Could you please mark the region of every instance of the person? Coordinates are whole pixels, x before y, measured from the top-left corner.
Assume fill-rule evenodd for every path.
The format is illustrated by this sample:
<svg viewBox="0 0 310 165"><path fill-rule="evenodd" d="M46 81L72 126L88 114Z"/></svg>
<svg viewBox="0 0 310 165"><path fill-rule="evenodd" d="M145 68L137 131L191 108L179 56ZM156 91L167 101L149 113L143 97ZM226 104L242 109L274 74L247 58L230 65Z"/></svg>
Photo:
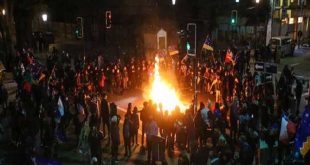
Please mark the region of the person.
<svg viewBox="0 0 310 165"><path fill-rule="evenodd" d="M185 123L187 130L187 150L191 152L192 151L193 151L195 143L195 131L194 127L195 129L194 122L194 110L195 109L191 108L187 110L185 114Z"/></svg>
<svg viewBox="0 0 310 165"><path fill-rule="evenodd" d="M214 85L215 95L215 100L216 102L220 102L221 101L220 98L220 83L221 85L220 79L218 75L217 74L214 80L211 85L211 89L212 89Z"/></svg>
<svg viewBox="0 0 310 165"><path fill-rule="evenodd" d="M130 138L131 140L131 124L132 126L131 121L132 123L131 118L131 103L128 104L127 114L126 112L123 126L123 128L124 145L125 149L125 156L128 157L126 156L130 157L131 155Z"/></svg>
<svg viewBox="0 0 310 165"><path fill-rule="evenodd" d="M203 102L200 102L200 106L198 111L197 112L194 120L196 133L197 135L197 137L199 140L201 146L203 142L203 132L205 131L203 131L205 127L204 124L204 122L202 118L202 112L201 114L202 110L206 107L205 106Z"/></svg>
<svg viewBox="0 0 310 165"><path fill-rule="evenodd" d="M128 103L126 115L129 115L131 118L132 108L132 103Z"/></svg>
<svg viewBox="0 0 310 165"><path fill-rule="evenodd" d="M101 143L101 135L97 129L95 125L93 126L92 127L92 128L90 132L89 139L88 138L89 142L91 158L96 158L97 160L97 164L100 165L102 164L102 160Z"/></svg>
<svg viewBox="0 0 310 165"><path fill-rule="evenodd" d="M201 116L203 123L201 132L202 138L201 140L202 144L200 145L204 145L206 141L207 137L207 131L210 126L210 122L209 115L211 103L212 102L208 101L208 107L204 107L201 111L200 114L201 112Z"/></svg>
<svg viewBox="0 0 310 165"><path fill-rule="evenodd" d="M142 149L144 146L144 138L146 127L148 120L148 103L146 102L143 103L143 109L139 112L141 113L140 118L140 119L142 122L142 132L141 141Z"/></svg>
<svg viewBox="0 0 310 165"><path fill-rule="evenodd" d="M119 128L119 124L120 118L118 114L117 116L117 105L116 107L115 103L111 103L110 108L111 106L111 137L111 141L112 145L111 146L112 162L116 161L118 156L118 149L120 142Z"/></svg>
<svg viewBox="0 0 310 165"><path fill-rule="evenodd" d="M233 140L237 140L237 136L238 120L238 106L239 102L237 97L235 97L232 104L231 103L230 110L230 133L231 137Z"/></svg>
<svg viewBox="0 0 310 165"><path fill-rule="evenodd" d="M251 147L247 141L245 136L243 134L242 137L241 135L239 139L240 147L240 163L243 165L252 164L254 156L254 152Z"/></svg>
<svg viewBox="0 0 310 165"><path fill-rule="evenodd" d="M126 67L124 67L123 72L123 87L125 90L128 89L128 80L129 82L128 72Z"/></svg>
<svg viewBox="0 0 310 165"><path fill-rule="evenodd" d="M149 118L149 122L146 129L147 141L147 160L148 164L155 164L154 160L153 159L151 160L152 155L153 141L154 136L157 136L158 134L158 127L157 123L154 119L152 115L150 115Z"/></svg>
<svg viewBox="0 0 310 165"><path fill-rule="evenodd" d="M93 120L92 120L97 127L99 126L100 122L99 116L98 101L97 96L93 95L92 95L88 101L87 99L88 104L88 108L90 113Z"/></svg>
<svg viewBox="0 0 310 165"><path fill-rule="evenodd" d="M41 134L42 132L41 138L42 144L44 147L44 155L47 157L52 157L52 153L54 144L56 140L55 141L54 131L52 127L53 123L51 115L46 111L45 111L42 116L43 117L42 122L42 127ZM17 120L16 122L18 122ZM14 130L14 127L13 128Z"/></svg>
<svg viewBox="0 0 310 165"><path fill-rule="evenodd" d="M99 86L102 92L106 87L105 85L106 77L104 73L102 68L100 75L101 77L100 76Z"/></svg>
<svg viewBox="0 0 310 165"><path fill-rule="evenodd" d="M134 142L137 146L138 144L138 136L139 122L138 109L135 105L132 116L132 135L131 133L132 137L132 144L134 144Z"/></svg>
<svg viewBox="0 0 310 165"><path fill-rule="evenodd" d="M224 127L225 124L223 120L222 119L222 113L220 109L219 103L215 103L215 108L213 114L215 119L214 122L214 127L216 127L220 129L222 132L225 128Z"/></svg>
<svg viewBox="0 0 310 165"><path fill-rule="evenodd" d="M295 90L296 98L296 114L298 117L299 113L299 108L302 94L303 88L302 84L300 80L296 79L296 86Z"/></svg>
<svg viewBox="0 0 310 165"><path fill-rule="evenodd" d="M101 114L100 112L101 116L102 124L103 133L103 137L108 137L108 143L110 140L110 123L109 119L110 115L108 103L107 99L107 95L106 94L102 94L101 107L100 105L101 109ZM105 129L105 125L107 128L107 133L106 133Z"/></svg>

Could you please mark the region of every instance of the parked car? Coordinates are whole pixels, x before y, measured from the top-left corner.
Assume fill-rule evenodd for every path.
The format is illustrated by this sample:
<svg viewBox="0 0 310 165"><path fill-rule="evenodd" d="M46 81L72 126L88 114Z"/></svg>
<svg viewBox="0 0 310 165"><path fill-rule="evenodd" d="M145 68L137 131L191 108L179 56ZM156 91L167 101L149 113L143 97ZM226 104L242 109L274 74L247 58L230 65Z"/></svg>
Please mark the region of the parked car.
<svg viewBox="0 0 310 165"><path fill-rule="evenodd" d="M279 36L277 37L272 37L270 42L272 51L275 52L277 51L280 55L280 57L284 57L287 56L292 55L292 39L288 36Z"/></svg>

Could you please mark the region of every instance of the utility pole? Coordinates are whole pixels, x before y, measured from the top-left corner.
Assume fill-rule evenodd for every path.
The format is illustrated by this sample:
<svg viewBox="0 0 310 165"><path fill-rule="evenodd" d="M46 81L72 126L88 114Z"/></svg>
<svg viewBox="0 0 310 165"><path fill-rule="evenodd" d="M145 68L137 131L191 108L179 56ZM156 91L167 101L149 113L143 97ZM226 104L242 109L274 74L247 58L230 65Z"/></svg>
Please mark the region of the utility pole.
<svg viewBox="0 0 310 165"><path fill-rule="evenodd" d="M194 111L196 114L197 110L197 76L198 72L197 65L197 57L196 53L197 39L197 25L194 23L188 23L187 26L187 33L187 53L188 55L193 57L194 73L194 81L193 79L194 87Z"/></svg>

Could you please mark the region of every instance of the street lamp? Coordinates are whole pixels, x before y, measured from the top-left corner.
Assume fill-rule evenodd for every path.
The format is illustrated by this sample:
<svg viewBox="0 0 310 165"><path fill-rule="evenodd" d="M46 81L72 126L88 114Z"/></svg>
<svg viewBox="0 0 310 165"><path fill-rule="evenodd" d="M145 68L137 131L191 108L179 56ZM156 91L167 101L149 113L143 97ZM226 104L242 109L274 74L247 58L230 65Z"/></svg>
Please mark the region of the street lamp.
<svg viewBox="0 0 310 165"><path fill-rule="evenodd" d="M48 17L47 14L43 13L45 14L42 14L42 18L43 22L46 22Z"/></svg>
<svg viewBox="0 0 310 165"><path fill-rule="evenodd" d="M175 5L176 4L176 0L172 0L172 5Z"/></svg>
<svg viewBox="0 0 310 165"><path fill-rule="evenodd" d="M254 1L258 4L260 1L261 0L256 0Z"/></svg>
<svg viewBox="0 0 310 165"><path fill-rule="evenodd" d="M4 9L2 9L2 15L6 15L6 10Z"/></svg>
<svg viewBox="0 0 310 165"><path fill-rule="evenodd" d="M235 0L236 3L239 3L239 0Z"/></svg>

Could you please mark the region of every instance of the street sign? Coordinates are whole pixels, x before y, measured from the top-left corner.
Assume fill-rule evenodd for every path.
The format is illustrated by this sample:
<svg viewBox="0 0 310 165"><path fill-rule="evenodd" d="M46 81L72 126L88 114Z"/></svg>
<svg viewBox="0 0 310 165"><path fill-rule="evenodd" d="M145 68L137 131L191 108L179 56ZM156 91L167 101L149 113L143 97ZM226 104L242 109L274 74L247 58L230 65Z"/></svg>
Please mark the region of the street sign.
<svg viewBox="0 0 310 165"><path fill-rule="evenodd" d="M255 71L258 72L263 72L273 74L277 74L277 64L273 63L266 63L260 62L256 62L254 66Z"/></svg>
<svg viewBox="0 0 310 165"><path fill-rule="evenodd" d="M265 69L264 64L265 63L260 62L256 62L254 66L255 71L260 72L264 72L264 67Z"/></svg>

